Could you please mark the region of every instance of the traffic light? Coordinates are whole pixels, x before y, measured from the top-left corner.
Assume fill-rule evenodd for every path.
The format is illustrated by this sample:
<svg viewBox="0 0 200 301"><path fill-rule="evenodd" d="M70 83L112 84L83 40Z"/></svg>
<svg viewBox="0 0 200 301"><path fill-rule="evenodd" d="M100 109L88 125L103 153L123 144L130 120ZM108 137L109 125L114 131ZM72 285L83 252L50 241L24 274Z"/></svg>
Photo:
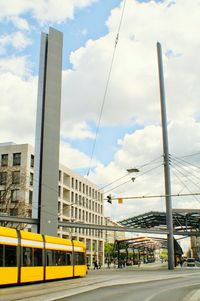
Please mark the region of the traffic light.
<svg viewBox="0 0 200 301"><path fill-rule="evenodd" d="M118 204L122 204L123 203L123 199L122 198L118 198Z"/></svg>
<svg viewBox="0 0 200 301"><path fill-rule="evenodd" d="M107 202L111 204L112 204L112 200L111 195L108 195L107 198Z"/></svg>

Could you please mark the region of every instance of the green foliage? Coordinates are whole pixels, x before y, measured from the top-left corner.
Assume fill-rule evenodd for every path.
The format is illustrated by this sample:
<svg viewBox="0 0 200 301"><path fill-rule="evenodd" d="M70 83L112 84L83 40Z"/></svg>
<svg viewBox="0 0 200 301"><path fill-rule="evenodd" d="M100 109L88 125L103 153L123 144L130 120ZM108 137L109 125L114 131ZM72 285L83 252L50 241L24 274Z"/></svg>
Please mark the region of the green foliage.
<svg viewBox="0 0 200 301"><path fill-rule="evenodd" d="M168 250L166 249L161 249L160 252L160 258L166 260L168 259Z"/></svg>
<svg viewBox="0 0 200 301"><path fill-rule="evenodd" d="M113 243L105 243L104 248L104 250L105 254L109 254L113 253L113 249L114 245Z"/></svg>

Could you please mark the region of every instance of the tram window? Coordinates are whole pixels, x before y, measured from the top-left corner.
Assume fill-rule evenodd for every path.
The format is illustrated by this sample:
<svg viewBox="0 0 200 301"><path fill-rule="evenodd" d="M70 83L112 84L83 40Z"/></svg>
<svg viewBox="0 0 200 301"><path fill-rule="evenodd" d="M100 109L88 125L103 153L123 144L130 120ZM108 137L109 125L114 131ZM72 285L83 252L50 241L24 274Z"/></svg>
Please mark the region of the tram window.
<svg viewBox="0 0 200 301"><path fill-rule="evenodd" d="M71 265L71 259L72 253L66 253L66 258L67 262L66 260L66 265Z"/></svg>
<svg viewBox="0 0 200 301"><path fill-rule="evenodd" d="M5 245L5 266L11 267L16 266L16 250L17 250L16 246L13 246Z"/></svg>
<svg viewBox="0 0 200 301"><path fill-rule="evenodd" d="M73 255L75 255L75 258L74 263L77 265L84 265L85 263L85 254L81 252L77 252Z"/></svg>
<svg viewBox="0 0 200 301"><path fill-rule="evenodd" d="M55 251L55 265L62 266L62 265L66 265L66 252L62 251Z"/></svg>
<svg viewBox="0 0 200 301"><path fill-rule="evenodd" d="M46 253L46 260L47 266L53 266L54 265L53 262L53 250L47 250Z"/></svg>
<svg viewBox="0 0 200 301"><path fill-rule="evenodd" d="M42 249L36 249L36 248L32 251L34 251L34 266L42 266L43 265L42 262Z"/></svg>
<svg viewBox="0 0 200 301"><path fill-rule="evenodd" d="M23 248L22 257L23 255L22 262L22 266L33 266L33 259L32 252L32 248L24 247Z"/></svg>
<svg viewBox="0 0 200 301"><path fill-rule="evenodd" d="M2 268L3 264L3 245L0 245L0 265Z"/></svg>

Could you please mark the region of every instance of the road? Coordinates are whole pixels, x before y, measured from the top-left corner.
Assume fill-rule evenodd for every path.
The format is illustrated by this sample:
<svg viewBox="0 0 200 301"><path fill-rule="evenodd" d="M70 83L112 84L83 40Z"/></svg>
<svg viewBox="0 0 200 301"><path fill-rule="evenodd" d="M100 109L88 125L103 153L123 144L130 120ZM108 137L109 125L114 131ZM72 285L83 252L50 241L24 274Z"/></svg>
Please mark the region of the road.
<svg viewBox="0 0 200 301"><path fill-rule="evenodd" d="M169 271L165 265L159 266L149 264L141 266L141 268L135 267L128 267L124 269L113 269L91 270L87 276L83 278L62 280L50 282L25 285L21 286L2 288L0 290L0 301L51 301L55 300L64 301L76 301L80 300L95 301L109 300L122 301L141 301L166 301L200 301L200 268L177 268L173 271Z"/></svg>
<svg viewBox="0 0 200 301"><path fill-rule="evenodd" d="M183 277L172 279L151 281L143 283L136 283L125 285L115 285L101 288L97 289L84 293L65 298L59 299L59 301L80 301L84 300L91 301L100 301L104 300L115 301L167 301L194 301L200 300L200 278L195 275Z"/></svg>

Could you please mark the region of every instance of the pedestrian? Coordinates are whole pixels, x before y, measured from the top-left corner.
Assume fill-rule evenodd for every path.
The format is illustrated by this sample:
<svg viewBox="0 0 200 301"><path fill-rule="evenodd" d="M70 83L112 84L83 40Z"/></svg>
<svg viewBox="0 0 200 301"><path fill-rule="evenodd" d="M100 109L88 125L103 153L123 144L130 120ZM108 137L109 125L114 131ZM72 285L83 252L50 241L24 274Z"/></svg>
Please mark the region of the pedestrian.
<svg viewBox="0 0 200 301"><path fill-rule="evenodd" d="M94 262L94 270L97 269L98 271L98 264L96 259Z"/></svg>

